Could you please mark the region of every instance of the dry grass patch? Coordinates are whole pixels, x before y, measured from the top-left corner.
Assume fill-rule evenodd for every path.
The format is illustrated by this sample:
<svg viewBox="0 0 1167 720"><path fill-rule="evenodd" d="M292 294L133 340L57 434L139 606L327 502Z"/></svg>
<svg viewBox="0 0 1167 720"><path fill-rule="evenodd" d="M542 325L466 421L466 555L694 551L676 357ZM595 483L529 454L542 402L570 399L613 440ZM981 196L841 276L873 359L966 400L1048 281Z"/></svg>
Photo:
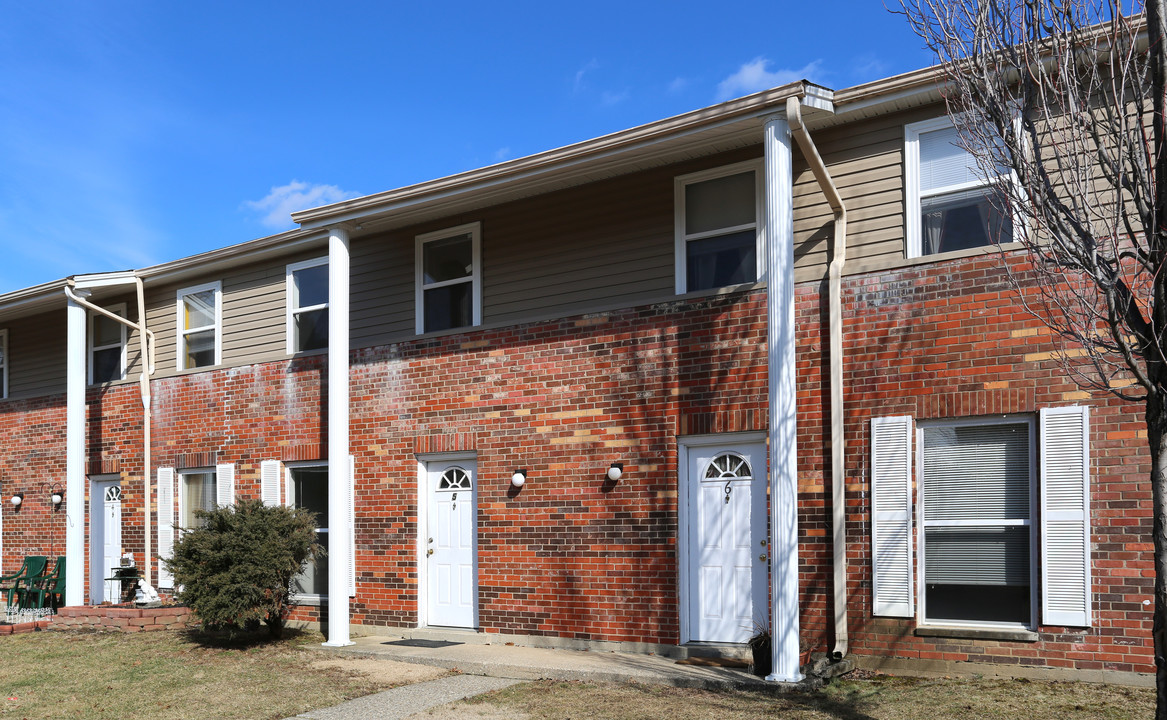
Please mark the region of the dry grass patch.
<svg viewBox="0 0 1167 720"><path fill-rule="evenodd" d="M431 711L428 715L433 720L500 720L505 717L517 720L627 720L645 718L740 720L771 717L786 720L938 720L942 718L1053 720L1115 720L1150 717L1154 708L1154 690L1072 683L1055 683L1006 680L923 679L880 676L869 680L840 680L817 692L777 695L749 692L723 693L639 685L609 685L544 681L519 685Z"/></svg>
<svg viewBox="0 0 1167 720"><path fill-rule="evenodd" d="M40 719L74 717L100 720L131 717L184 720L284 718L395 686L442 676L446 671L401 663L337 658L304 649L303 644L321 642L319 634L291 634L288 640L247 645L203 645L195 637L176 633L88 633L52 631L0 638L0 717Z"/></svg>

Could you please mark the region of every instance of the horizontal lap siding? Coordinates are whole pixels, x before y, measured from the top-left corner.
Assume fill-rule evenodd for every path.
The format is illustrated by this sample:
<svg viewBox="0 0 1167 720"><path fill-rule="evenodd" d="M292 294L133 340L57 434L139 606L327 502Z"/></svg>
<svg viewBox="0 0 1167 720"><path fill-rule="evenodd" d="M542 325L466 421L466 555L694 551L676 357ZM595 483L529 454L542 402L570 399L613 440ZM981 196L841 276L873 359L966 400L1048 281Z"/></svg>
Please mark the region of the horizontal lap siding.
<svg viewBox="0 0 1167 720"><path fill-rule="evenodd" d="M8 330L8 362L9 398L33 397L65 392L66 386L67 333L66 313L63 309L12 321L2 326Z"/></svg>

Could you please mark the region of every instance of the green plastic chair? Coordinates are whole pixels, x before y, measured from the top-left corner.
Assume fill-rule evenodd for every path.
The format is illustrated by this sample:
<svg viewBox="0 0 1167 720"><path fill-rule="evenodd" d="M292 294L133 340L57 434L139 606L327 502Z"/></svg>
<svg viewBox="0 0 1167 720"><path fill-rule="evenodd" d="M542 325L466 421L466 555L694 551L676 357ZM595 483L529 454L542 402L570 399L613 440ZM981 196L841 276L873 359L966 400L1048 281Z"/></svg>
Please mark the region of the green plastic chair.
<svg viewBox="0 0 1167 720"><path fill-rule="evenodd" d="M44 608L48 599L48 607L55 612L62 602L65 589L66 574L65 576L66 558L62 556L57 558L51 573L32 578L27 581L26 589L21 592L23 602L34 608Z"/></svg>
<svg viewBox="0 0 1167 720"><path fill-rule="evenodd" d="M19 571L11 575L0 576L0 592L5 592L5 602L7 607L12 606L13 598L18 596L23 584L27 588L26 584L31 578L43 575L47 564L47 556L26 556Z"/></svg>

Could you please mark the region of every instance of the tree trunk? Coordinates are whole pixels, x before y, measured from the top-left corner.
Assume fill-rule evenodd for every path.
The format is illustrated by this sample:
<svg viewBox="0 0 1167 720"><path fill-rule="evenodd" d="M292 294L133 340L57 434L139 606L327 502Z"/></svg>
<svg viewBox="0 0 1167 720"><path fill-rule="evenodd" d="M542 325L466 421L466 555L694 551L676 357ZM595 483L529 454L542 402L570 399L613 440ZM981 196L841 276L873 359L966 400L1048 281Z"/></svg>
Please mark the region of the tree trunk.
<svg viewBox="0 0 1167 720"><path fill-rule="evenodd" d="M1162 394L1154 393L1148 397L1146 421L1152 462L1151 481L1153 500L1153 530L1155 578L1154 583L1154 608L1152 632L1156 670L1157 703L1155 716L1157 720L1167 720L1167 411Z"/></svg>

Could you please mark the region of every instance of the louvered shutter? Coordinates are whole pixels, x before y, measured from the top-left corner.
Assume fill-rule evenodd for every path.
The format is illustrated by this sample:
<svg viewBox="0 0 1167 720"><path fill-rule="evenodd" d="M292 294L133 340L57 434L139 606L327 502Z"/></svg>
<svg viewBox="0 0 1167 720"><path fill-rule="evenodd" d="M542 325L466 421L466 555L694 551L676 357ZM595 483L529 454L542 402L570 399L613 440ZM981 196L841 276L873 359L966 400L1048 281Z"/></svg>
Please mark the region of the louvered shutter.
<svg viewBox="0 0 1167 720"><path fill-rule="evenodd" d="M347 492L347 502L349 517L348 549L349 553L348 562L349 596L353 598L356 594L355 573L355 462L354 456L349 455L349 474Z"/></svg>
<svg viewBox="0 0 1167 720"><path fill-rule="evenodd" d="M1088 407L1072 406L1040 410L1041 468L1042 609L1043 625L1089 627L1091 623L1091 597L1089 497L1089 428Z"/></svg>
<svg viewBox="0 0 1167 720"><path fill-rule="evenodd" d="M914 613L912 560L912 514L911 447L912 418L908 416L872 418L872 546L874 587L873 592L873 615L911 617Z"/></svg>
<svg viewBox="0 0 1167 720"><path fill-rule="evenodd" d="M158 573L158 587L167 588L173 588L174 584L172 575L161 562L161 558L171 558L173 551L174 529L174 468L159 468L157 472L157 498L158 506L157 541L159 562Z"/></svg>
<svg viewBox="0 0 1167 720"><path fill-rule="evenodd" d="M281 462L273 460L261 461L260 477L261 481L261 498L264 506L280 506L282 473L280 471Z"/></svg>
<svg viewBox="0 0 1167 720"><path fill-rule="evenodd" d="M220 507L231 507L234 503L234 486L235 468L233 464L220 464L216 466L216 504Z"/></svg>

